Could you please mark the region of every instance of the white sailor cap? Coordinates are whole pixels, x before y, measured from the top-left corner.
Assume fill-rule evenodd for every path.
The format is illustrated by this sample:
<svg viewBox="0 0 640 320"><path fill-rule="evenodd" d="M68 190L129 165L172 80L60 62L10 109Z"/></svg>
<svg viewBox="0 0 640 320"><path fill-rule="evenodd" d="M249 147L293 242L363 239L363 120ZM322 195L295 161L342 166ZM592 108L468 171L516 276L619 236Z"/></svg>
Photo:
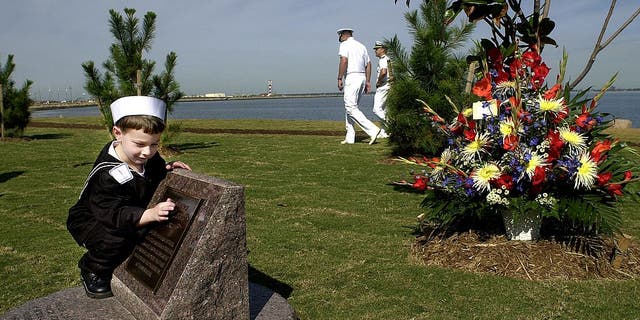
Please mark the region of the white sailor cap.
<svg viewBox="0 0 640 320"><path fill-rule="evenodd" d="M381 48L386 48L386 45L381 41L375 41L375 43L373 47L374 49Z"/></svg>
<svg viewBox="0 0 640 320"><path fill-rule="evenodd" d="M166 106L164 102L158 98L146 96L128 96L117 99L110 106L113 120L113 124L123 117L133 115L146 115L155 116L165 122L165 114Z"/></svg>
<svg viewBox="0 0 640 320"><path fill-rule="evenodd" d="M353 29L351 28L341 28L337 30L337 34L342 34L344 32L348 32L353 33Z"/></svg>

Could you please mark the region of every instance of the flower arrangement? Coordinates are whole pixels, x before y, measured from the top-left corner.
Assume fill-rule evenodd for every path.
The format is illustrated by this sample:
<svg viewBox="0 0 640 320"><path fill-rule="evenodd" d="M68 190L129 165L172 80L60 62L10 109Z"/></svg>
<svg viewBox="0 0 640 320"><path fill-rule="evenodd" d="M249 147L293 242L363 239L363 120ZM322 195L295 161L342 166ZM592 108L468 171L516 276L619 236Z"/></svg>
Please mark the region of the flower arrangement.
<svg viewBox="0 0 640 320"><path fill-rule="evenodd" d="M619 232L621 221L619 199L626 195L637 201L637 194L624 187L640 180L632 173L638 166L624 156L637 156L633 149L602 131L611 126L614 120L597 110L598 101L615 80L615 75L593 98L585 99L588 90L578 92L572 99L571 91L561 86L567 57L565 53L556 84L548 88L545 82L550 68L543 62L537 45L513 46L511 51L485 44L481 62L484 67L480 80L475 83L472 92L482 99L463 111L454 106L457 116L449 122L441 118L423 101L425 112L448 140L448 145L437 158L413 157L400 160L423 168L408 185L425 192L426 196L422 204L427 210L423 221L435 221L447 225L472 216L483 218L507 212L513 213L516 220L530 214L577 228L582 232L613 234Z"/></svg>

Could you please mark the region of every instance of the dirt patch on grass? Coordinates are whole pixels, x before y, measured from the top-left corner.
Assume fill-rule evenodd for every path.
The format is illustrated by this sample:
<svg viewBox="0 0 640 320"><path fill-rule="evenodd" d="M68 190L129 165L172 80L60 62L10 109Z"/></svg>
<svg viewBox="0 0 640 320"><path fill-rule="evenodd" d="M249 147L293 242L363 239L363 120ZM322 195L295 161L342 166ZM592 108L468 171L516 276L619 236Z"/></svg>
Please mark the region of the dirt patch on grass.
<svg viewBox="0 0 640 320"><path fill-rule="evenodd" d="M517 278L533 280L561 279L568 280L608 279L613 280L632 279L640 277L640 245L634 240L630 238L628 248L621 252L616 248L616 243L622 243L607 238L601 242L602 246L601 255L598 257L577 252L574 248L570 248L565 244L551 240L527 241L510 241L501 235L494 235L488 236L471 231L444 236L435 236L430 239L419 237L412 247L412 255L421 263L426 265L458 269L476 273L485 273ZM619 265L615 267L612 262L617 256Z"/></svg>
<svg viewBox="0 0 640 320"><path fill-rule="evenodd" d="M31 141L32 139L28 137L5 137L0 140L0 141L5 142L20 142Z"/></svg>
<svg viewBox="0 0 640 320"><path fill-rule="evenodd" d="M182 128L181 131L185 132L205 134L219 134L223 133L232 134L254 134L277 135L281 134L284 135L304 135L327 136L340 136L344 135L344 131L318 130L288 130L266 129L246 129L224 128ZM64 128L72 128L98 130L104 130L105 128L99 125L83 124L74 124L36 121L38 122L30 122L28 126L35 127Z"/></svg>

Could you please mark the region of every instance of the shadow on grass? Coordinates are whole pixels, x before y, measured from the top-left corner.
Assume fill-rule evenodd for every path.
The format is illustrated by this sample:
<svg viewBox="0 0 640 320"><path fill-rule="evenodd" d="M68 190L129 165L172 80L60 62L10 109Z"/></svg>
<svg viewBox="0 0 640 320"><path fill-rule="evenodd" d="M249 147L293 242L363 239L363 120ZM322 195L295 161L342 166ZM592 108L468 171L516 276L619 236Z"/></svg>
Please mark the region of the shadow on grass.
<svg viewBox="0 0 640 320"><path fill-rule="evenodd" d="M90 165L94 164L92 163L94 162L82 162L80 163L74 164L72 167L76 168L79 167Z"/></svg>
<svg viewBox="0 0 640 320"><path fill-rule="evenodd" d="M26 138L28 138L32 140L47 140L62 139L67 138L71 136L71 134L61 133L53 133L49 134L43 134L31 135Z"/></svg>
<svg viewBox="0 0 640 320"><path fill-rule="evenodd" d="M17 177L26 172L24 171L12 171L8 172L0 173L0 183L3 183L9 180Z"/></svg>
<svg viewBox="0 0 640 320"><path fill-rule="evenodd" d="M385 185L392 186L394 191L397 192L407 193L418 194L424 194L424 191L419 190L413 187L409 184L400 184L397 182L391 182L393 183L388 183Z"/></svg>
<svg viewBox="0 0 640 320"><path fill-rule="evenodd" d="M220 146L218 142L201 142L197 143L189 143L175 144L171 144L167 147L169 147L174 150L181 151L199 149L203 149L212 147L216 146Z"/></svg>
<svg viewBox="0 0 640 320"><path fill-rule="evenodd" d="M249 265L248 270L248 275L249 281L254 283L259 284L272 290L280 295L286 299L289 298L293 290L293 288L287 284L275 279L259 270Z"/></svg>

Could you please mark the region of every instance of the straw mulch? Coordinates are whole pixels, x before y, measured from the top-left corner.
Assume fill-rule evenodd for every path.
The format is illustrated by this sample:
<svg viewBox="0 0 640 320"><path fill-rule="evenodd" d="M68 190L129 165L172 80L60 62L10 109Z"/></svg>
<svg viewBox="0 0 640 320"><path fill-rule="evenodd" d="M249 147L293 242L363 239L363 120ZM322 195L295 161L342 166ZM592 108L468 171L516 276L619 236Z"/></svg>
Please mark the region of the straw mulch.
<svg viewBox="0 0 640 320"><path fill-rule="evenodd" d="M510 241L501 235L486 236L471 231L428 238L424 236L418 238L412 246L412 257L425 265L464 270L469 272L491 274L509 277L533 280L545 280L552 279L575 280L601 279L614 280L632 279L640 277L640 245L633 239L603 240L599 256L577 252L577 250L552 240L527 241Z"/></svg>

